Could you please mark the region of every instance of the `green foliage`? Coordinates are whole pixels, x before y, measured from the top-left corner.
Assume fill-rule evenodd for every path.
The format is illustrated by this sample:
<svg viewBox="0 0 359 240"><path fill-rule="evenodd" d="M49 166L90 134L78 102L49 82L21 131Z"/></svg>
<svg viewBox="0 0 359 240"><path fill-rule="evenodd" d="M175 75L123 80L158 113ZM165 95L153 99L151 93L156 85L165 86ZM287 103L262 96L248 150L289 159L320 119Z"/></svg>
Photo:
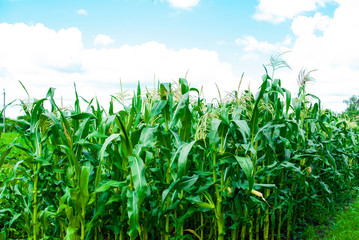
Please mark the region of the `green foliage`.
<svg viewBox="0 0 359 240"><path fill-rule="evenodd" d="M1 238L13 237L34 239L101 239L105 236L111 239L271 239L290 238L303 221L315 221L310 213L317 211L324 215L333 211L335 203L343 193L358 185L358 128L348 126L348 122L320 108L320 100L305 91L305 82L301 85L298 97L292 98L291 93L281 86L281 81L266 74L258 94L254 95L246 90L242 95L237 91L220 101L218 106L201 98L198 90L190 87L186 79L180 79L177 87L160 84L156 90L143 92L139 85L129 102L123 92L112 98L108 111L104 110L96 99L84 100L86 111L80 108L80 98L75 87L76 98L73 110L59 108L54 100L54 89L50 89L45 98L27 103L22 102L25 117L14 122L18 138L11 137L1 146L0 220ZM273 70L287 65L283 61L272 59ZM114 111L116 105L122 106L122 111ZM44 107L49 102L50 108Z"/></svg>
<svg viewBox="0 0 359 240"><path fill-rule="evenodd" d="M26 145L26 144L21 137L17 132L4 132L6 133L2 133L0 137L0 146L0 153L3 153L1 152L6 151L6 146L11 146L11 143L16 143ZM26 154L26 152L20 149L16 150L18 151L10 151L7 156L9 162L14 163L18 160L16 159L23 159Z"/></svg>
<svg viewBox="0 0 359 240"><path fill-rule="evenodd" d="M359 111L359 100L358 96L354 95L348 99L343 101L347 106L347 107L344 113L348 115L350 119L356 119L354 120L358 121Z"/></svg>

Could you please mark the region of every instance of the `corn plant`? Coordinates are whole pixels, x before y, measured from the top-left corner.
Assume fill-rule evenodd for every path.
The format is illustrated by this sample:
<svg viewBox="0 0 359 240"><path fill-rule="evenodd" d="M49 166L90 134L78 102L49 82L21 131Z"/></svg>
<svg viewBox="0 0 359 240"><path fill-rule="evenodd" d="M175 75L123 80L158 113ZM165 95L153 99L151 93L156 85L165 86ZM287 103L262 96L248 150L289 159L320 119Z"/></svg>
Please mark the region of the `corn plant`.
<svg viewBox="0 0 359 240"><path fill-rule="evenodd" d="M59 107L54 99L55 89L50 89L44 98L30 101L20 100L25 115L14 123L21 140L16 139L1 146L0 170L0 239L15 238L42 239L218 239L291 239L298 227L315 220L308 212L314 211L329 214L334 210L336 201L358 184L358 129L345 119L321 108L321 101L314 95L307 93L306 83L313 79L303 70L298 77L299 93L294 98L289 91L281 86L281 80L275 78L274 71L288 64L278 58L272 58L270 66L273 70L270 76L266 68L258 94L236 90L227 96L207 103L201 96L201 91L190 86L186 79L180 79L176 84L159 84L152 89L143 90L139 84L132 97L125 90L113 96L108 109L102 108L98 99L87 100L80 97L75 85L75 101L72 109Z"/></svg>

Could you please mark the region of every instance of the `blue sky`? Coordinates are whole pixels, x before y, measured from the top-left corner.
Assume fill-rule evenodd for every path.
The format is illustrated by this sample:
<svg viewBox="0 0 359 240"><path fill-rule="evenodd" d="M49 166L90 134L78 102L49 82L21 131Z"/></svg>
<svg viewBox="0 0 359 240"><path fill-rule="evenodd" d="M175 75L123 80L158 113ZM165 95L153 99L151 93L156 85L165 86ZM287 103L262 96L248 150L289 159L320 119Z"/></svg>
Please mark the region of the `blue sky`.
<svg viewBox="0 0 359 240"><path fill-rule="evenodd" d="M200 1L197 6L186 10L179 8L174 8L166 2L146 0L78 1L49 0L31 1L2 1L1 22L14 23L20 22L28 24L42 23L47 27L58 31L64 28L76 27L82 31L85 47L92 47L94 38L100 33L105 34L116 40L111 47L119 47L124 44L129 44L133 45L151 41L157 41L165 44L170 48L176 49L187 48L200 48L233 53L233 49L228 51L217 43L222 42L234 43L237 38L246 35L255 35L260 39L268 41L278 41L290 34L289 23L273 24L266 22L259 22L251 17L255 12L255 1L227 1L226 5L218 1ZM228 54L224 53L222 58L226 59ZM84 10L84 14L78 13L79 10Z"/></svg>
<svg viewBox="0 0 359 240"><path fill-rule="evenodd" d="M342 101L354 94L359 94L359 54L358 39L359 19L356 15L359 9L359 1L351 0L268 0L246 1L192 0L123 0L84 1L53 0L0 0L0 81L8 93L9 101L15 98L25 98L24 94L20 92L19 79L26 85L33 97L39 98L45 96L48 87L57 87L57 98L63 97L68 105L73 100L73 82L79 85L79 92L87 98L98 96L105 106L110 95L118 91L120 78L125 87L131 88L139 81L146 86L152 84L154 78L163 82L174 81L188 73L187 77L193 86L198 87L204 86L205 98L216 97L215 82L224 92L236 89L241 75L245 72L245 79L241 90L249 87L255 92L261 81L261 76L264 72L262 64L266 64L271 56L279 52L291 51L284 56L293 70L280 70L276 76L281 78L284 86L296 93L296 76L301 69L319 69L312 74L316 81L310 88L312 93L322 98L324 106L338 112L343 111L345 106Z"/></svg>

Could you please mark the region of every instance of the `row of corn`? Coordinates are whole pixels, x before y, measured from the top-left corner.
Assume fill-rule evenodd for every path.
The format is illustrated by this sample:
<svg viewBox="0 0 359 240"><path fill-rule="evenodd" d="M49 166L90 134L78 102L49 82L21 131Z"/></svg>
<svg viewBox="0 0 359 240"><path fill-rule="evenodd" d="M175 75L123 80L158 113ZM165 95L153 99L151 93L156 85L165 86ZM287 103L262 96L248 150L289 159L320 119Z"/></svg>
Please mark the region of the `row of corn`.
<svg viewBox="0 0 359 240"><path fill-rule="evenodd" d="M232 91L225 99L220 98L207 103L198 89L190 88L185 79L180 79L177 85L160 84L153 90L142 91L139 86L129 101L124 98L124 92L112 97L109 109L104 110L96 99L88 101L79 97L76 90L76 100L72 109L60 108L54 100L54 89L50 89L45 98L28 103L21 102L25 115L15 123L21 142L17 139L1 147L0 169L2 174L0 185L0 239L19 238L36 239L164 239L291 239L299 227L310 221L316 221L333 210L336 201L358 184L358 128L348 125L348 121L320 108L320 100L306 91L305 80L300 84L298 96L292 96L290 92L281 86L281 81L266 74L258 93ZM8 157L14 151L23 151L22 158Z"/></svg>

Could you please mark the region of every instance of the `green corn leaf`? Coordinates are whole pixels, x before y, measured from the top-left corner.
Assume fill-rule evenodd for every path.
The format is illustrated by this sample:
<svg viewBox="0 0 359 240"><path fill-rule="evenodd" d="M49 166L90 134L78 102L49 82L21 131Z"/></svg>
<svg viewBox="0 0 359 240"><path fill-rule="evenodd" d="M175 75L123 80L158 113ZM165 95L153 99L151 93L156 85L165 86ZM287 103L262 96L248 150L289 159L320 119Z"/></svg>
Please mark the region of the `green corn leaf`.
<svg viewBox="0 0 359 240"><path fill-rule="evenodd" d="M161 101L162 100L166 100L168 97L168 95L171 91L171 83L161 83L159 87L159 92Z"/></svg>
<svg viewBox="0 0 359 240"><path fill-rule="evenodd" d="M80 195L81 207L84 209L86 209L87 203L89 199L90 195L89 194L88 188L89 183L89 179L91 168L87 166L83 166L81 169L80 183L80 187L79 192L80 190Z"/></svg>
<svg viewBox="0 0 359 240"><path fill-rule="evenodd" d="M268 79L270 79L270 78L267 73L263 78L263 82L260 88L260 91L256 97L253 109L252 117L250 121L250 126L252 134L252 135L257 132L257 129L259 125L259 118L260 120L259 114L260 110L259 108L260 102L264 95L268 85Z"/></svg>
<svg viewBox="0 0 359 240"><path fill-rule="evenodd" d="M256 188L263 188L261 187L266 188L277 188L275 184L259 184L255 183L253 187Z"/></svg>
<svg viewBox="0 0 359 240"><path fill-rule="evenodd" d="M5 209L0 209L0 213L4 213L8 212L12 215L14 215L14 213L13 209L9 208L3 208Z"/></svg>
<svg viewBox="0 0 359 240"><path fill-rule="evenodd" d="M49 88L49 89L46 95L46 98L49 99L53 100L54 99L55 92L55 88ZM54 112L56 108L56 105L55 107L52 103L51 105L52 109L51 108L51 112ZM55 101L51 101L53 102Z"/></svg>
<svg viewBox="0 0 359 240"><path fill-rule="evenodd" d="M177 178L176 180L172 182L168 188L163 191L162 196L162 202L163 204L166 200L169 194L172 190L172 189L181 190L187 191L188 190L195 184L199 177L199 176L195 174L196 175L190 176L185 176L181 178Z"/></svg>
<svg viewBox="0 0 359 240"><path fill-rule="evenodd" d="M127 185L127 181L123 181L121 182L113 180L109 180L95 190L96 193L103 192L104 192L111 188L111 187L115 188L119 188L123 187Z"/></svg>
<svg viewBox="0 0 359 240"><path fill-rule="evenodd" d="M188 155L191 150L193 146L196 141L195 140L190 143L185 143L183 147L181 149L178 161L178 177L182 177L185 171L186 166L188 158Z"/></svg>
<svg viewBox="0 0 359 240"><path fill-rule="evenodd" d="M4 228L0 233L0 240L7 240L8 239L6 235L6 231Z"/></svg>
<svg viewBox="0 0 359 240"><path fill-rule="evenodd" d="M5 161L6 156L11 152L13 146L11 144L7 149L2 152L1 151L0 164L0 170Z"/></svg>
<svg viewBox="0 0 359 240"><path fill-rule="evenodd" d="M131 240L136 238L138 236L139 222L139 207L138 201L139 201L136 191L132 191L128 189L126 194L128 199L127 203L128 219L128 227L129 225L128 232L128 236L129 234Z"/></svg>
<svg viewBox="0 0 359 240"><path fill-rule="evenodd" d="M166 106L167 102L166 100L160 100L162 101L155 102L155 103L152 108L150 114L149 119L152 120L153 118L158 116L162 111L165 106Z"/></svg>
<svg viewBox="0 0 359 240"><path fill-rule="evenodd" d="M82 120L90 118L91 119L96 119L96 116L94 114L90 113L82 112L83 113L79 113L71 115L70 118L76 120Z"/></svg>
<svg viewBox="0 0 359 240"><path fill-rule="evenodd" d="M328 158L327 158L330 165L332 167L333 173L337 173L337 165L335 160L331 154L327 149L326 151Z"/></svg>
<svg viewBox="0 0 359 240"><path fill-rule="evenodd" d="M211 147L215 146L216 142L216 135L218 131L219 127L221 123L221 121L219 119L213 118L211 124L210 130L208 135L209 141L209 143Z"/></svg>
<svg viewBox="0 0 359 240"><path fill-rule="evenodd" d="M79 228L75 227L68 226L66 231L66 235L64 240L76 240L80 238L76 235L76 233L78 229Z"/></svg>
<svg viewBox="0 0 359 240"><path fill-rule="evenodd" d="M183 95L189 92L189 86L188 82L185 78L181 78L180 77L179 82L181 89L181 94Z"/></svg>
<svg viewBox="0 0 359 240"><path fill-rule="evenodd" d="M106 205L109 205L115 202L119 202L121 200L120 196L116 196L112 195L108 201L107 200Z"/></svg>
<svg viewBox="0 0 359 240"><path fill-rule="evenodd" d="M187 107L186 107L183 112L181 118L180 117L181 123L180 133L181 139L182 141L186 141L191 135L192 123L192 114L189 108Z"/></svg>
<svg viewBox="0 0 359 240"><path fill-rule="evenodd" d="M132 143L128 133L125 126L122 121L120 117L117 115L116 114L115 121L115 122L120 129L121 129L122 143L125 149L124 150L127 156L128 154L128 156L132 155L133 150L132 145Z"/></svg>
<svg viewBox="0 0 359 240"><path fill-rule="evenodd" d="M207 209L214 209L215 207L214 203L212 202L214 201L204 202L202 201L199 196L194 196L196 197L191 196L186 198L188 199L186 200L188 200L198 205L199 207ZM203 194L203 196L207 196L205 194L206 190Z"/></svg>
<svg viewBox="0 0 359 240"><path fill-rule="evenodd" d="M195 202L199 207L209 209L214 209L215 206L214 205L209 203L203 202L197 201L199 202Z"/></svg>
<svg viewBox="0 0 359 240"><path fill-rule="evenodd" d="M64 148L66 153L69 158L69 159L75 167L76 172L78 177L80 176L81 172L81 168L79 164L78 160L73 150L69 146L65 145L61 145L58 147Z"/></svg>
<svg viewBox="0 0 359 240"><path fill-rule="evenodd" d="M328 184L324 183L326 182L320 181L320 184L325 191L330 194L332 194L332 192L329 188Z"/></svg>
<svg viewBox="0 0 359 240"><path fill-rule="evenodd" d="M238 128L238 129L242 135L243 138L245 143L246 143L248 138L250 135L250 129L247 122L244 120L233 120L233 121L236 125Z"/></svg>
<svg viewBox="0 0 359 240"><path fill-rule="evenodd" d="M177 123L180 118L183 117L186 112L185 111L187 107L189 99L189 94L188 92L183 95L182 95L180 100L173 115L173 117L170 124L170 129L172 129Z"/></svg>
<svg viewBox="0 0 359 240"><path fill-rule="evenodd" d="M139 142L145 147L150 147L150 148L155 146L156 142L155 141L155 134L157 130L157 128L144 128L141 133L140 139Z"/></svg>
<svg viewBox="0 0 359 240"><path fill-rule="evenodd" d="M202 195L203 193L203 195L207 200L210 204L214 206L215 205L213 200L211 196L208 191L204 190L206 191L203 191Z"/></svg>
<svg viewBox="0 0 359 240"><path fill-rule="evenodd" d="M238 163L243 170L247 178L249 185L249 193L252 189L254 184L254 173L253 164L250 158L248 157L241 157L235 156L236 159Z"/></svg>
<svg viewBox="0 0 359 240"><path fill-rule="evenodd" d="M120 134L113 134L107 138L102 146L102 147L99 153L99 158L100 160L99 165L97 169L96 177L95 182L95 187L98 187L99 184L101 179L101 166L104 156L106 150L108 146L112 141L120 136Z"/></svg>
<svg viewBox="0 0 359 240"><path fill-rule="evenodd" d="M146 195L147 189L147 184L145 176L145 172L143 160L139 157L129 156L128 158L133 180L133 182L139 205L142 203Z"/></svg>
<svg viewBox="0 0 359 240"><path fill-rule="evenodd" d="M74 140L75 144L82 140L88 135L90 124L90 119L88 118L81 122L80 126L77 131L76 131Z"/></svg>
<svg viewBox="0 0 359 240"><path fill-rule="evenodd" d="M282 89L285 91L286 95L286 114L288 114L289 109L291 106L291 95L290 91L284 88Z"/></svg>
<svg viewBox="0 0 359 240"><path fill-rule="evenodd" d="M177 189L186 191L190 189L197 181L199 177L199 176L195 174L196 175L190 176L186 176L182 177L178 183L177 188Z"/></svg>
<svg viewBox="0 0 359 240"><path fill-rule="evenodd" d="M215 209L215 205L212 198L210 194L206 191L206 190L202 192L202 196L207 200L207 202L203 202L199 197L200 196L192 197L188 197L187 199L192 201L196 203L196 204L202 208L211 209Z"/></svg>
<svg viewBox="0 0 359 240"><path fill-rule="evenodd" d="M175 189L175 186L179 183L180 179L179 178L177 179L171 183L169 187L162 192L162 202L163 204L166 200L169 194L174 187Z"/></svg>

